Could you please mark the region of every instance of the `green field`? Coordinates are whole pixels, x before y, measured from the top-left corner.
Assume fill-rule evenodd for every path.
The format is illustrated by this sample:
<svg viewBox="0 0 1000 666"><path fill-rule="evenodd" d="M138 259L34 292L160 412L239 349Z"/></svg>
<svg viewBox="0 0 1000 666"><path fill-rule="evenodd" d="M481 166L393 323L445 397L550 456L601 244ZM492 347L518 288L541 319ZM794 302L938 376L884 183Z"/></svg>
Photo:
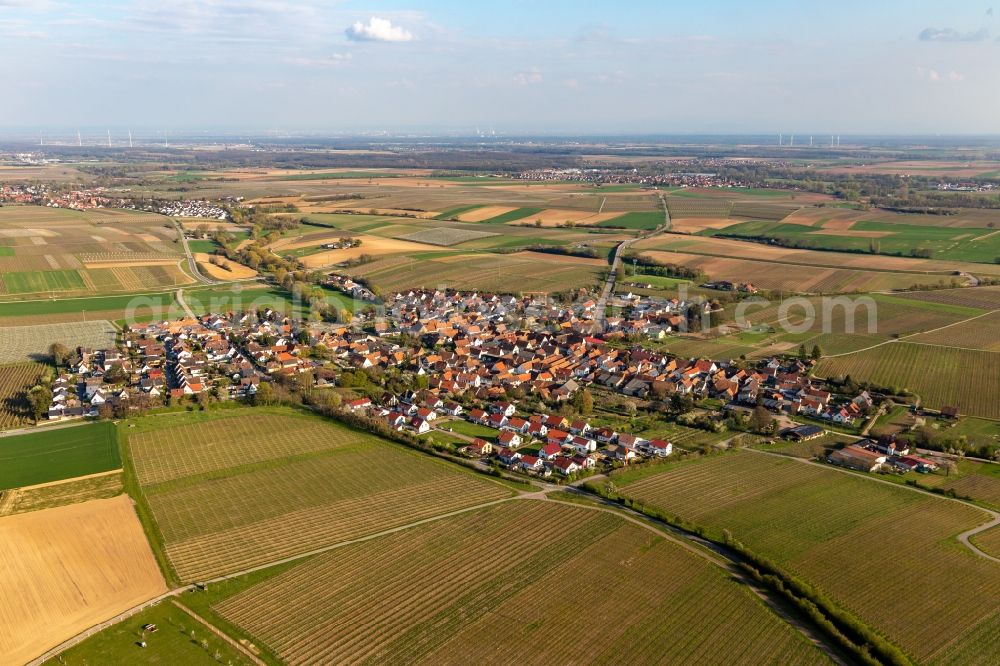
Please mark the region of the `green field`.
<svg viewBox="0 0 1000 666"><path fill-rule="evenodd" d="M211 254L218 250L221 246L213 240L208 240L199 239L195 240L188 240L188 247L192 253L204 253Z"/></svg>
<svg viewBox="0 0 1000 666"><path fill-rule="evenodd" d="M468 506L510 496L510 490L503 485L389 442L321 418L286 409L245 408L218 412L173 414L136 420L128 432L129 469L142 487L142 516L152 516L156 526L148 526L156 548L164 553L174 573L167 571L168 577L189 582L235 572Z"/></svg>
<svg viewBox="0 0 1000 666"><path fill-rule="evenodd" d="M718 534L725 528L750 549L815 585L922 663L994 663L1000 656L1000 643L989 638L1000 626L995 600L1000 596L1000 568L959 544L954 535L990 520L982 510L921 492L876 482L858 475L788 458L746 450L674 465L636 480L622 479L624 493L637 500L706 527Z"/></svg>
<svg viewBox="0 0 1000 666"><path fill-rule="evenodd" d="M454 432L472 437L477 437L490 440L495 440L499 431L493 428L470 422L463 419L456 419L440 425L441 428L454 430Z"/></svg>
<svg viewBox="0 0 1000 666"><path fill-rule="evenodd" d="M2 281L7 293L16 294L55 291L68 291L86 288L85 284L79 272L75 270L53 270L47 271L10 272L3 274Z"/></svg>
<svg viewBox="0 0 1000 666"><path fill-rule="evenodd" d="M662 211L639 211L637 212L630 212L620 216L600 222L597 226L604 228L619 228L632 229L651 230L663 225L665 221L665 217Z"/></svg>
<svg viewBox="0 0 1000 666"><path fill-rule="evenodd" d="M167 600L105 630L98 633L59 655L58 663L68 666L92 666L96 664L148 664L206 666L229 663L234 666L251 666L254 662L176 605L173 601ZM158 632L144 634L142 627L149 623L157 625ZM147 643L144 649L138 645L140 639Z"/></svg>
<svg viewBox="0 0 1000 666"><path fill-rule="evenodd" d="M121 466L121 461L112 423L102 422L71 427L36 431L28 434L0 438L0 489L13 488L44 483L112 470Z"/></svg>

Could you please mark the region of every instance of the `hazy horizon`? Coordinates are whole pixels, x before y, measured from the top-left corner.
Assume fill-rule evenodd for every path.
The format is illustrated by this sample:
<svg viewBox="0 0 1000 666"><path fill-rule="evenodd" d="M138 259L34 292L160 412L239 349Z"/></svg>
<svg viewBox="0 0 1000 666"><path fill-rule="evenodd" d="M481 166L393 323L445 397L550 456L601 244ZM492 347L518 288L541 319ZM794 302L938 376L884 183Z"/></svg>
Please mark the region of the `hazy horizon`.
<svg viewBox="0 0 1000 666"><path fill-rule="evenodd" d="M7 98L0 108L0 128L76 127L181 129L216 128L340 134L434 132L474 135L476 130L511 135L717 135L816 134L916 136L1000 134L1000 123L993 112L999 96L993 65L1000 50L993 9L988 2L952 7L930 2L887 1L876 6L853 0L819 8L782 0L742 3L728 0L705 4L525 2L488 5L453 2L285 2L278 0L152 2L145 0L70 3L57 0L0 0L0 51L7 66Z"/></svg>

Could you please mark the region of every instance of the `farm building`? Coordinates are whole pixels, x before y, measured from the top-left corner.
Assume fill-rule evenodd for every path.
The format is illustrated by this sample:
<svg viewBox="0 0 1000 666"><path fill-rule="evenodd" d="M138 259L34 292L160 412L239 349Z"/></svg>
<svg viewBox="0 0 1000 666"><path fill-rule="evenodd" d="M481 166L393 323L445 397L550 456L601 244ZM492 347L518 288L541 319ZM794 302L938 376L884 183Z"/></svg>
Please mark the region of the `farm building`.
<svg viewBox="0 0 1000 666"><path fill-rule="evenodd" d="M880 466L886 462L886 456L882 454L859 447L855 445L851 445L845 447L830 454L829 461L849 468L867 472L876 471Z"/></svg>
<svg viewBox="0 0 1000 666"><path fill-rule="evenodd" d="M787 428L780 433L783 438L795 441L807 441L821 436L826 432L823 428L813 425L802 425L797 427Z"/></svg>

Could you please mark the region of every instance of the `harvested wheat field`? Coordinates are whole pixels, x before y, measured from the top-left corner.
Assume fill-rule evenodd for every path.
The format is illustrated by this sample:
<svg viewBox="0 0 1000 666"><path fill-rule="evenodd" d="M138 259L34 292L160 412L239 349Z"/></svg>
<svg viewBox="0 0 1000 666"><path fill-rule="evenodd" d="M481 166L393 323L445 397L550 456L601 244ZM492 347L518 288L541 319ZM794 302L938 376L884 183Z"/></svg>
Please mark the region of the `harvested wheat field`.
<svg viewBox="0 0 1000 666"><path fill-rule="evenodd" d="M24 663L88 628L166 591L165 584L128 496L121 496L0 518L0 588L5 592L0 597L0 662L7 664Z"/></svg>
<svg viewBox="0 0 1000 666"><path fill-rule="evenodd" d="M739 220L732 219L727 217L696 217L692 218L671 218L671 230L682 233L695 233L707 229L721 229L739 223Z"/></svg>
<svg viewBox="0 0 1000 666"><path fill-rule="evenodd" d="M515 206L490 205L477 208L457 216L458 220L464 222L479 222L485 220L517 210Z"/></svg>
<svg viewBox="0 0 1000 666"><path fill-rule="evenodd" d="M382 237L365 235L361 235L362 245L358 247L326 251L301 257L302 263L309 268L315 268L338 263L351 259L355 259L363 255L377 256L410 252L425 252L433 248L426 244Z"/></svg>
<svg viewBox="0 0 1000 666"><path fill-rule="evenodd" d="M562 226L568 222L574 225L583 226L595 226L601 222L623 216L622 211L599 213L593 211L566 209L552 209L543 210L517 221L533 223L540 219L542 227L555 227Z"/></svg>
<svg viewBox="0 0 1000 666"><path fill-rule="evenodd" d="M258 272L242 264L218 256L219 265L211 264L211 258L218 255L210 255L206 253L195 253L194 256L198 264L200 270L209 275L211 278L219 280L238 280L251 279L257 277Z"/></svg>

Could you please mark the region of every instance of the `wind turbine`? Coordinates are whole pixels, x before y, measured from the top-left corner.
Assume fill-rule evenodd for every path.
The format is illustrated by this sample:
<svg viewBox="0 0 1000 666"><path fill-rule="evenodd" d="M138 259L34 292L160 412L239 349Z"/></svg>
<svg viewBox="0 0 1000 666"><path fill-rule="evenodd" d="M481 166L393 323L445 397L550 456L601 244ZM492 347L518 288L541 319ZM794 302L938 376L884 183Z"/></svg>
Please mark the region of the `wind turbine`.
<svg viewBox="0 0 1000 666"><path fill-rule="evenodd" d="M82 139L79 129L77 133L78 135L78 147L82 147Z"/></svg>
<svg viewBox="0 0 1000 666"><path fill-rule="evenodd" d="M112 147L110 131L108 128L107 133L108 143L108 147L110 148Z"/></svg>
<svg viewBox="0 0 1000 666"><path fill-rule="evenodd" d="M782 146L783 144L783 134L781 133L779 133L779 146Z"/></svg>
<svg viewBox="0 0 1000 666"><path fill-rule="evenodd" d="M130 149L133 148L133 144L131 131L129 128L128 132L129 142L129 147Z"/></svg>

